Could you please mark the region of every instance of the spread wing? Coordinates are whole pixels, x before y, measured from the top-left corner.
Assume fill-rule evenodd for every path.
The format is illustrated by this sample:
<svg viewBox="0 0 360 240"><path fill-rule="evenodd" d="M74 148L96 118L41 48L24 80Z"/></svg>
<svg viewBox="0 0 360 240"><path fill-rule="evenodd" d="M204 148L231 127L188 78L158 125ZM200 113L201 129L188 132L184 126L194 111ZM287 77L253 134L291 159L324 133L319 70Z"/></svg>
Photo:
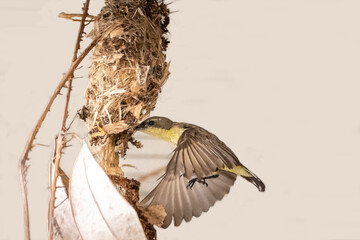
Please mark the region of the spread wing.
<svg viewBox="0 0 360 240"><path fill-rule="evenodd" d="M163 205L167 214L162 227L165 228L169 226L173 217L176 226L180 225L183 219L190 221L193 216L197 217L214 205L216 201L221 200L230 190L236 179L236 174L222 170L225 166L230 169L240 164L240 163L232 151L214 135L199 127L194 128L190 126L180 137L176 148L170 161L167 166L166 171L159 184L142 200L142 204L147 205ZM199 183L195 183L192 188L187 188L189 181L194 178L200 179L214 175L214 173L218 173L219 177L206 179L207 185Z"/></svg>

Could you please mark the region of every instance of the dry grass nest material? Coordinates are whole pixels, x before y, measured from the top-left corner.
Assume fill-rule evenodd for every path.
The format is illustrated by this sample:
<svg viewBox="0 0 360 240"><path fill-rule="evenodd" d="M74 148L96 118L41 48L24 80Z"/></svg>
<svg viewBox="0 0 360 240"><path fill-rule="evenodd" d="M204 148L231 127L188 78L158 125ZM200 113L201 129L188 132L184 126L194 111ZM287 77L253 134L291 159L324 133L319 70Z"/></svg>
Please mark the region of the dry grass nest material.
<svg viewBox="0 0 360 240"><path fill-rule="evenodd" d="M128 141L132 140L133 129L137 122L145 119L154 108L162 87L169 75L169 64L166 60L165 52L168 44L167 35L167 26L169 22L169 11L166 4L161 0L107 0L104 6L95 21L94 28L89 36L96 37L101 36L102 40L95 48L89 75L89 84L85 94L86 102L84 107L86 114L86 122L91 134L91 143L100 145L108 135L116 136L123 143L115 143L126 150Z"/></svg>

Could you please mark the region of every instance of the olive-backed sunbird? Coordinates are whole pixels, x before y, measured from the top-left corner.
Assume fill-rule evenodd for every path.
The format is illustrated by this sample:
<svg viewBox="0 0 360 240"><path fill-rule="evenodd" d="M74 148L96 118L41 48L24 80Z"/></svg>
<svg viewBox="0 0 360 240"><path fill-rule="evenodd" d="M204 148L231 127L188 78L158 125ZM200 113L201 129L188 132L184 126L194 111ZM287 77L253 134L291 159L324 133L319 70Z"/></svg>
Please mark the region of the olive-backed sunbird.
<svg viewBox="0 0 360 240"><path fill-rule="evenodd" d="M198 126L191 124L171 121L170 119L163 117L150 117L138 125L135 129L160 138L175 144L175 149L173 154L159 183L140 203L146 206L157 205L162 205L166 211L166 215L162 227L167 228L170 224L173 217L175 226L180 225L183 219L187 222L190 221L193 216L198 217L203 212L207 212L210 207L214 205L216 201L220 200L229 192L230 188L234 183L238 174L256 186L260 192L265 191L265 185L259 178L241 163L231 149L224 144L217 136Z"/></svg>

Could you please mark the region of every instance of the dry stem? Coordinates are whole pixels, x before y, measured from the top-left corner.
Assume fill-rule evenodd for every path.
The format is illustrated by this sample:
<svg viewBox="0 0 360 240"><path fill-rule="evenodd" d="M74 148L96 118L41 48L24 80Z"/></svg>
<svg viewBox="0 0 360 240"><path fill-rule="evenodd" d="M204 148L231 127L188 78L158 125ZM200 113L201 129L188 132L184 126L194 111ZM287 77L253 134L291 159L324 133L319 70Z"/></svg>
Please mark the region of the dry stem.
<svg viewBox="0 0 360 240"><path fill-rule="evenodd" d="M84 32L85 25L85 21L88 14L89 4L90 4L90 0L86 0L85 4L84 2L83 12L79 29L76 43L72 61L73 63L77 58L78 52L80 48L80 43L82 39L82 36ZM65 107L64 115L62 125L62 130L66 131L66 121L68 117L68 107L71 93L72 87L73 73L72 75L69 79L67 96L66 100Z"/></svg>
<svg viewBox="0 0 360 240"><path fill-rule="evenodd" d="M65 134L67 131L66 122L69 114L68 109L72 88L72 81L74 76L73 71L69 77L68 84L68 89L66 99L64 112L61 130L55 142L55 147L53 159L51 166L51 179L50 184L51 184L50 188L51 194L49 202L48 215L48 239L51 240L53 239L53 221L54 215L55 201L56 183L59 173L59 166L63 148L66 146L65 138ZM79 49L80 49L80 44L84 31L85 26L85 22L88 12L90 0L86 0L84 4L83 10L83 14L81 20L74 52L72 62L76 61Z"/></svg>
<svg viewBox="0 0 360 240"><path fill-rule="evenodd" d="M33 147L33 143L38 132L41 127L43 122L53 103L56 98L69 79L72 78L74 72L78 66L87 55L94 47L99 41L100 37L93 40L90 44L76 59L70 66L69 70L65 73L62 79L54 91L50 99L43 112L38 120L36 125L34 129L30 135L27 141L23 152L20 158L18 166L19 175L22 194L23 201L24 215L24 223L25 239L30 240L29 215L27 195L26 180L26 175L27 169L26 162L28 158L29 153Z"/></svg>
<svg viewBox="0 0 360 240"><path fill-rule="evenodd" d="M53 227L54 209L55 201L56 183L59 173L58 171L62 150L65 144L65 134L62 130L59 135L56 137L54 145L54 150L50 171L50 177L51 187L50 188L51 194L49 202L48 215L48 239L51 240L53 239Z"/></svg>
<svg viewBox="0 0 360 240"><path fill-rule="evenodd" d="M78 21L81 22L82 20L83 14L75 13L69 13L61 12L58 16L58 17L74 21ZM87 14L85 21L88 22L89 22L93 21L96 17L92 15ZM81 19L78 19L79 18Z"/></svg>

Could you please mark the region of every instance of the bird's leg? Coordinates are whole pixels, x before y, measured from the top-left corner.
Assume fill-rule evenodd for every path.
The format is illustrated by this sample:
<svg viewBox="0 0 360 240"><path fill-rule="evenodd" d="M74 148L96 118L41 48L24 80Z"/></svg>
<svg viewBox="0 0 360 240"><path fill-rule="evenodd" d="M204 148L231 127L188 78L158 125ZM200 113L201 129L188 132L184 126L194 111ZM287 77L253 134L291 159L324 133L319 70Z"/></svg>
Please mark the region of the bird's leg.
<svg viewBox="0 0 360 240"><path fill-rule="evenodd" d="M194 178L190 180L189 180L188 184L186 188L188 188L192 189L193 185L194 187L195 182L198 182L203 184L207 187L208 187L208 183L206 181L207 179L216 178L220 175L218 174L213 174L215 175L208 176L200 179L196 178Z"/></svg>
<svg viewBox="0 0 360 240"><path fill-rule="evenodd" d="M218 174L213 174L213 175L202 178L203 179L199 181L198 179L198 182L202 183L208 187L208 183L205 181L208 179L216 178L220 175Z"/></svg>
<svg viewBox="0 0 360 240"><path fill-rule="evenodd" d="M202 180L197 180L197 182L201 183L207 187L208 187L208 183L207 183L205 178L200 179Z"/></svg>
<svg viewBox="0 0 360 240"><path fill-rule="evenodd" d="M209 179L215 178L219 177L219 174L213 174L213 175L206 177L203 178L204 180Z"/></svg>
<svg viewBox="0 0 360 240"><path fill-rule="evenodd" d="M188 188L192 189L193 186L198 179L196 178L192 178L194 179L189 180L188 184L186 188Z"/></svg>

